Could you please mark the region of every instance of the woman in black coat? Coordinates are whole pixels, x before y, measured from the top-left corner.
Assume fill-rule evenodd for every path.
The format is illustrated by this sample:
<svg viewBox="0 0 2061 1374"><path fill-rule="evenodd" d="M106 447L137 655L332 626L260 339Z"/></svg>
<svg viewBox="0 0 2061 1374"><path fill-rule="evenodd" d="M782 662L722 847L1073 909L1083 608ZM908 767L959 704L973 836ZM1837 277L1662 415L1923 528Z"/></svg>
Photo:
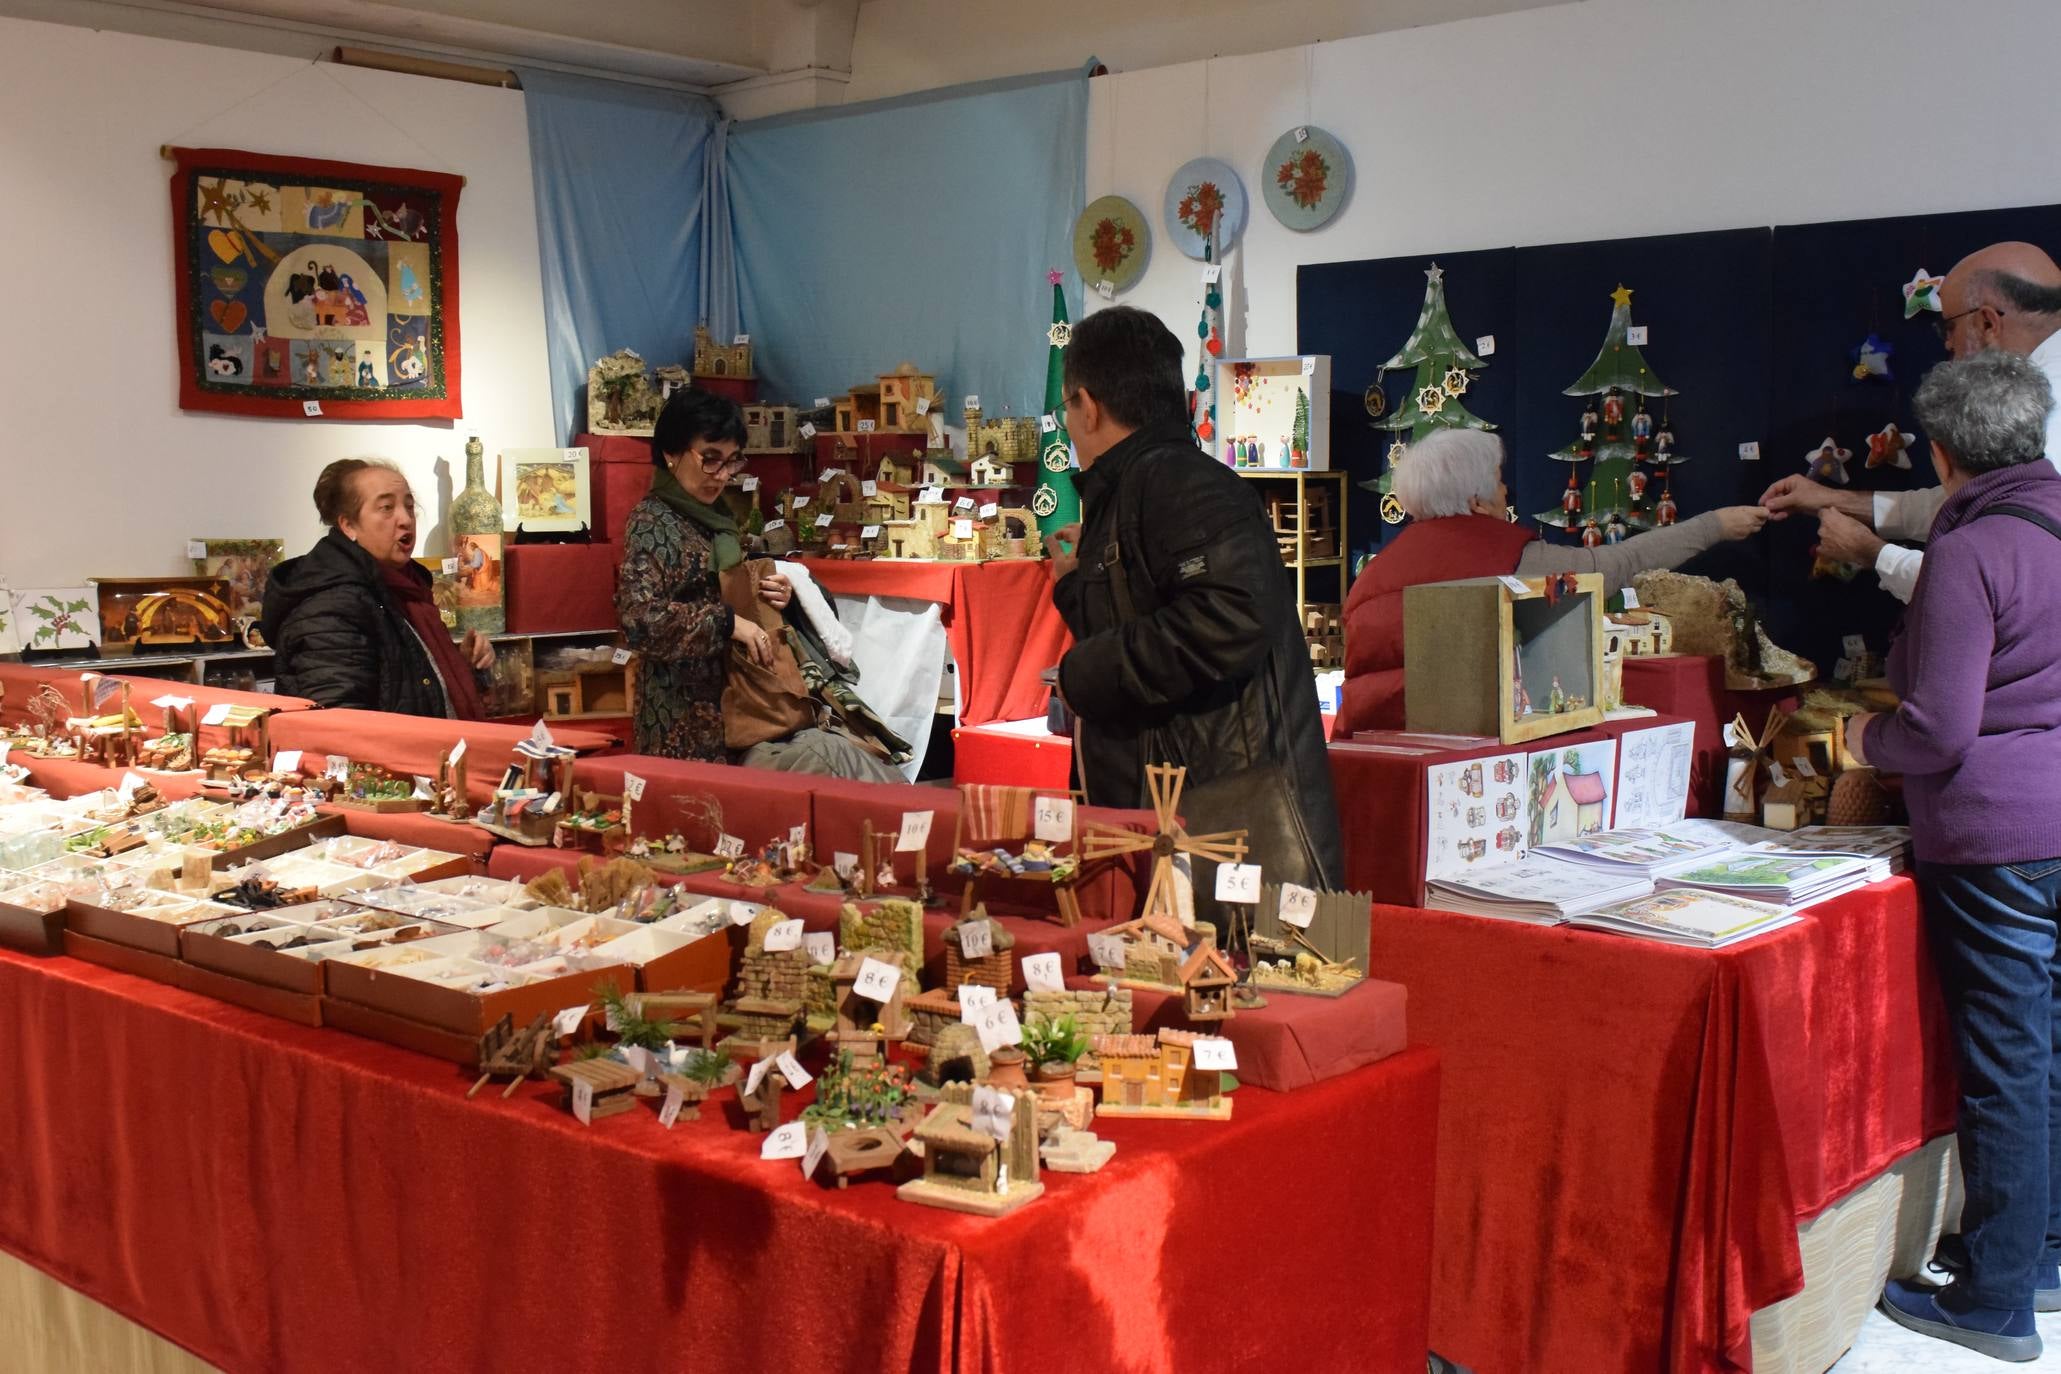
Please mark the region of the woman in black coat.
<svg viewBox="0 0 2061 1374"><path fill-rule="evenodd" d="M453 642L434 605L429 573L413 560L417 514L407 479L389 463L347 458L330 464L319 477L313 499L329 531L307 555L281 563L269 579L261 624L265 640L275 653L276 690L332 708L349 707L435 717L483 718L484 703L475 674L493 665L492 644L475 631L468 631L462 645Z"/></svg>

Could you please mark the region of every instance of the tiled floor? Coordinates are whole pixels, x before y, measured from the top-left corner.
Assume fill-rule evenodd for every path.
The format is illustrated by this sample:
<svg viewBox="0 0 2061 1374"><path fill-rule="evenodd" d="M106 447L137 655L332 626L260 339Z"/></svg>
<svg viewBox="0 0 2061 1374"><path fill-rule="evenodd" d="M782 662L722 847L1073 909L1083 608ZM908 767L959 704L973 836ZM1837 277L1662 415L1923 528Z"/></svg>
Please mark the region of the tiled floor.
<svg viewBox="0 0 2061 1374"><path fill-rule="evenodd" d="M1907 1330L1890 1321L1879 1312L1871 1312L1848 1354L1833 1367L1833 1374L1993 1374L2004 1369L2061 1370L2061 1313L2041 1315L2037 1321L2047 1352L2039 1361L2013 1366Z"/></svg>

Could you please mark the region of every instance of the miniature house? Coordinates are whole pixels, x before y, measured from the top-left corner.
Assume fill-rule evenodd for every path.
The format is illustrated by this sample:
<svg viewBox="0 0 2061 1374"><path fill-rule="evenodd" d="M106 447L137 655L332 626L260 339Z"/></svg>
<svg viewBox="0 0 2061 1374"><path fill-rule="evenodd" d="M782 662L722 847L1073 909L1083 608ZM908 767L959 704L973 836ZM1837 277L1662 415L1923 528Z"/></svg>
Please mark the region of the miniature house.
<svg viewBox="0 0 2061 1374"><path fill-rule="evenodd" d="M901 951L876 949L846 954L833 968L831 974L836 1025L830 1036L834 1040L855 1036L862 1037L879 1034L892 1041L906 1040L912 1024L904 1001L914 978ZM882 963L892 964L904 971L886 1002L877 1002L857 992L856 983L865 958L870 958ZM876 1033L871 1029L876 1025L881 1029Z"/></svg>
<svg viewBox="0 0 2061 1374"><path fill-rule="evenodd" d="M901 1186L896 1195L902 1200L980 1215L1000 1216L1043 1194L1039 1171L1036 1095L1024 1089L1011 1092L955 1082L940 1089L939 1102L918 1127L914 1136L924 1147L924 1176Z"/></svg>
<svg viewBox="0 0 2061 1374"><path fill-rule="evenodd" d="M981 454L974 457L968 469L968 481L976 487L1010 487L1016 484L1014 467L991 455Z"/></svg>
<svg viewBox="0 0 2061 1374"><path fill-rule="evenodd" d="M797 412L793 406L755 404L743 407L748 450L784 452L793 450L797 435Z"/></svg>
<svg viewBox="0 0 2061 1374"><path fill-rule="evenodd" d="M834 401L834 432L841 434L857 432L860 424L865 421L878 429L881 420L880 391L878 384L855 386L852 392Z"/></svg>
<svg viewBox="0 0 2061 1374"><path fill-rule="evenodd" d="M892 373L880 375L877 380L879 410L878 423L882 430L898 432L922 432L928 429L927 411L938 403L934 376L917 372L912 363L904 363Z"/></svg>
<svg viewBox="0 0 2061 1374"><path fill-rule="evenodd" d="M1194 1033L1161 1029L1156 1036L1139 1034L1096 1036L1091 1045L1102 1066L1102 1094L1097 1116L1226 1119L1231 1115L1231 1102L1223 1096L1221 1073L1192 1069Z"/></svg>
<svg viewBox="0 0 2061 1374"><path fill-rule="evenodd" d="M912 455L895 456L890 454L881 456L875 470L875 481L879 486L910 486L915 473L915 462Z"/></svg>
<svg viewBox="0 0 2061 1374"><path fill-rule="evenodd" d="M882 556L897 559L931 559L936 557L936 539L927 522L914 520L893 522L883 525L882 532L885 548Z"/></svg>
<svg viewBox="0 0 2061 1374"><path fill-rule="evenodd" d="M973 456L989 456L1007 465L1035 461L1039 456L1041 431L1037 419L1028 417L1002 417L984 418L980 406L967 406L963 412L967 453Z"/></svg>
<svg viewBox="0 0 2061 1374"><path fill-rule="evenodd" d="M966 465L963 459L948 450L926 450L917 457L915 486L944 487L962 486L966 484Z"/></svg>
<svg viewBox="0 0 2061 1374"><path fill-rule="evenodd" d="M864 523L870 525L885 525L894 521L908 520L909 501L907 493L882 490L876 490L874 495L863 498L861 504Z"/></svg>
<svg viewBox="0 0 2061 1374"><path fill-rule="evenodd" d="M704 325L696 325L692 373L699 376L750 379L753 375L752 347L748 341L724 345L718 344Z"/></svg>
<svg viewBox="0 0 2061 1374"><path fill-rule="evenodd" d="M1188 928L1172 915L1161 912L1110 927L1107 933L1123 941L1125 946L1125 961L1119 972L1126 981L1145 983L1165 988L1182 987L1182 970L1189 958L1192 946L1214 945L1214 930L1209 927Z"/></svg>
<svg viewBox="0 0 2061 1374"><path fill-rule="evenodd" d="M1000 922L989 920L984 905L948 927L941 934L944 957L944 986L955 995L959 987L971 983L992 988L1001 996L1007 996L1012 981L1014 937ZM961 941L968 927L975 923L985 923L990 934L991 953L970 958L962 952Z"/></svg>
<svg viewBox="0 0 2061 1374"><path fill-rule="evenodd" d="M1230 1004L1232 990L1237 981L1237 970L1226 955L1212 945L1202 944L1197 946L1182 965L1180 975L1183 994L1183 1010L1187 1020L1200 1022L1224 1020L1235 1014Z"/></svg>

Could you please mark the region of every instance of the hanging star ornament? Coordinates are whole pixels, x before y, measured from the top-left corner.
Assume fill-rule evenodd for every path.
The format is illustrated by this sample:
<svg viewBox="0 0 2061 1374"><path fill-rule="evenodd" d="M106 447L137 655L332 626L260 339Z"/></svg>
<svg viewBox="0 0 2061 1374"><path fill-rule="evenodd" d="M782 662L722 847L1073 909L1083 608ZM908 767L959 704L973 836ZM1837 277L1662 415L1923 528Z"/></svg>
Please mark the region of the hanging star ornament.
<svg viewBox="0 0 2061 1374"><path fill-rule="evenodd" d="M1052 269L1048 271L1048 284L1055 286L1059 285L1063 279L1063 272L1057 269Z"/></svg>
<svg viewBox="0 0 2061 1374"><path fill-rule="evenodd" d="M1429 268L1425 273L1428 281L1433 284L1442 284L1443 271L1434 260Z"/></svg>
<svg viewBox="0 0 2061 1374"><path fill-rule="evenodd" d="M1469 388L1470 376L1464 368L1454 366L1445 371L1441 388L1447 397L1458 398Z"/></svg>
<svg viewBox="0 0 2061 1374"><path fill-rule="evenodd" d="M1807 474L1815 480L1844 486L1848 484L1847 465L1852 456L1851 450L1839 447L1833 437L1827 436L1819 447L1809 452L1805 459Z"/></svg>
<svg viewBox="0 0 2061 1374"><path fill-rule="evenodd" d="M1852 376L1855 381L1863 381L1871 379L1894 380L1889 360L1894 347L1872 331L1849 355L1853 363Z"/></svg>
<svg viewBox="0 0 2061 1374"><path fill-rule="evenodd" d="M1628 307L1633 291L1620 283L1610 295L1615 306Z"/></svg>
<svg viewBox="0 0 2061 1374"><path fill-rule="evenodd" d="M1447 397L1443 389L1437 386L1426 386L1417 393L1418 408L1426 415L1434 415L1444 408Z"/></svg>
<svg viewBox="0 0 2061 1374"><path fill-rule="evenodd" d="M1048 331L1048 339L1052 346L1062 348L1069 344L1071 336L1071 327L1066 321L1057 321L1052 324Z"/></svg>
<svg viewBox="0 0 2061 1374"><path fill-rule="evenodd" d="M1921 266L1909 283L1904 283L1901 289L1904 297L1904 318L1908 320L1924 310L1940 313L1943 309L1938 295L1944 284L1945 277L1929 276Z"/></svg>
<svg viewBox="0 0 2061 1374"><path fill-rule="evenodd" d="M1402 440L1393 441L1387 451L1387 463L1390 468L1396 467L1403 459L1407 451L1407 446Z"/></svg>
<svg viewBox="0 0 2061 1374"><path fill-rule="evenodd" d="M1868 436L1867 468L1891 467L1909 470L1911 462L1908 451L1915 440L1915 434L1901 431L1896 423L1892 422L1879 431Z"/></svg>

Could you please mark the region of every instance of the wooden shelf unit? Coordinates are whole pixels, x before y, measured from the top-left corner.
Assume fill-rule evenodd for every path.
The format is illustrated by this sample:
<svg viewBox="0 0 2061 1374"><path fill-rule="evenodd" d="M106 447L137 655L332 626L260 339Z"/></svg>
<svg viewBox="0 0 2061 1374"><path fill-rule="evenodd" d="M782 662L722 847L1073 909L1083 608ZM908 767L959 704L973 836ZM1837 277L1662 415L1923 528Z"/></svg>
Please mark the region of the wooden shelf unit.
<svg viewBox="0 0 2061 1374"><path fill-rule="evenodd" d="M1346 472L1342 470L1277 470L1233 469L1242 477L1278 488L1292 484L1292 494L1278 491L1269 511L1285 563L1293 573L1298 618L1311 645L1313 670L1344 666L1343 609L1350 581ZM1335 597L1311 598L1312 572L1321 574L1316 580L1328 588L1335 586ZM1332 523L1323 523L1321 517L1328 514Z"/></svg>

